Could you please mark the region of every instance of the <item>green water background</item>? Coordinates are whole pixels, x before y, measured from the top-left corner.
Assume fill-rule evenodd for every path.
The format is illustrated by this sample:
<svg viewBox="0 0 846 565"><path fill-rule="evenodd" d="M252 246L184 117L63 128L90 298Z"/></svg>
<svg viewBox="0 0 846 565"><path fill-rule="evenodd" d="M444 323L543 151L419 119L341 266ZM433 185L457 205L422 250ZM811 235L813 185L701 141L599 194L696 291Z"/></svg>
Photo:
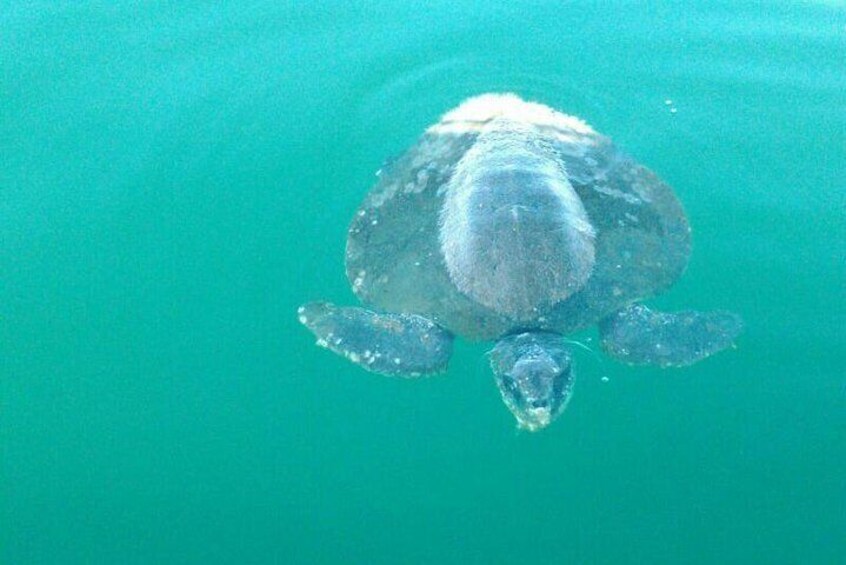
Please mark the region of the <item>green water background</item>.
<svg viewBox="0 0 846 565"><path fill-rule="evenodd" d="M0 17L0 564L58 563L842 563L846 552L846 250L846 7L840 2L449 2L3 2ZM311 298L353 303L342 265L346 226L384 159L402 151L439 115L471 94L510 90L582 117L665 178L678 192L694 229L694 254L683 280L653 303L664 308L726 308L742 313L748 326L736 349L685 370L634 369L579 350L576 394L562 418L541 434L518 433L496 391L483 354L489 345L459 342L448 374L416 382L376 377L319 348L295 319L296 306ZM591 331L579 337L597 350Z"/></svg>

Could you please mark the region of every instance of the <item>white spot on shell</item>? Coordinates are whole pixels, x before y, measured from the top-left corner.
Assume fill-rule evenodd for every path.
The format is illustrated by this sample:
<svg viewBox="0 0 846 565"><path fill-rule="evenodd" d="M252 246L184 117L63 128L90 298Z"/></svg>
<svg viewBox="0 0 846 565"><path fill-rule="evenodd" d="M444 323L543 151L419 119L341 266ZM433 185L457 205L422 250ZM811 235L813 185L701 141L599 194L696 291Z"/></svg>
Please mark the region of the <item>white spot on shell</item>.
<svg viewBox="0 0 846 565"><path fill-rule="evenodd" d="M420 170L417 174L416 179L416 183L409 183L410 186L407 187L408 192L414 193L418 193L424 191L428 185L429 173L425 170Z"/></svg>
<svg viewBox="0 0 846 565"><path fill-rule="evenodd" d="M395 357L393 360L394 364L398 365L401 364L401 359L399 357Z"/></svg>
<svg viewBox="0 0 846 565"><path fill-rule="evenodd" d="M329 347L328 346L328 344L326 340L322 338L318 338L315 342L317 346L325 348Z"/></svg>
<svg viewBox="0 0 846 565"><path fill-rule="evenodd" d="M347 356L349 360L355 363L359 363L360 359L360 355L354 352L349 352Z"/></svg>
<svg viewBox="0 0 846 565"><path fill-rule="evenodd" d="M366 273L364 270L360 270L357 275L353 282L352 287L354 292L358 293L364 283L364 280Z"/></svg>

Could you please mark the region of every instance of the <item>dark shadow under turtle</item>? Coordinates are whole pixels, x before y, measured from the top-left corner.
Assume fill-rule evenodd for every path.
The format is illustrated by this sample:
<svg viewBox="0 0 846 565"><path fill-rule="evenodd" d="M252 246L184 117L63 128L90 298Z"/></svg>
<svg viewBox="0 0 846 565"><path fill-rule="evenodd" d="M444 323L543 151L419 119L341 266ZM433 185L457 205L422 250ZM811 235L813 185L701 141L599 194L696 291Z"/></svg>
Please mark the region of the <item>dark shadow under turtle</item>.
<svg viewBox="0 0 846 565"><path fill-rule="evenodd" d="M522 427L533 431L545 427L564 410L574 383L573 362L565 335L598 323L603 351L622 362L666 367L689 365L731 345L743 327L738 315L724 311L663 313L650 310L638 302L668 288L683 273L690 254L690 230L681 206L671 188L650 171L619 152L613 144L582 121L509 94L487 94L466 101L428 129L416 144L379 174L379 180L351 222L346 249L346 271L356 296L375 311L314 301L299 308L299 317L322 345L373 372L410 378L445 370L451 354L453 335L497 342L489 357L502 398Z"/></svg>

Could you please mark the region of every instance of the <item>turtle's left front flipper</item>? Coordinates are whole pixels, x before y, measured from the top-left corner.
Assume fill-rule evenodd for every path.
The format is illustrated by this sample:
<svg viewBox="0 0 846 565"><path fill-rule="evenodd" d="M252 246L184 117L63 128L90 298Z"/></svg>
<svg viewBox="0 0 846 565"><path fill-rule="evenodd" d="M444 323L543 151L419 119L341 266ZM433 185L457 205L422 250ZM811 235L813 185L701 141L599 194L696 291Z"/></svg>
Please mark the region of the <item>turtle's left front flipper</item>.
<svg viewBox="0 0 846 565"><path fill-rule="evenodd" d="M317 336L317 344L327 348L370 371L391 376L413 377L445 370L452 351L453 335L426 318L411 314L386 314L373 312L360 307L340 307L324 302L311 302L298 309L299 320Z"/></svg>
<svg viewBox="0 0 846 565"><path fill-rule="evenodd" d="M738 315L725 311L700 312L686 311L667 313L652 311L640 304L634 304L612 314L600 322L600 336L603 349L609 355L625 363L656 365L664 367L689 365L733 345L735 338L742 332L743 324Z"/></svg>

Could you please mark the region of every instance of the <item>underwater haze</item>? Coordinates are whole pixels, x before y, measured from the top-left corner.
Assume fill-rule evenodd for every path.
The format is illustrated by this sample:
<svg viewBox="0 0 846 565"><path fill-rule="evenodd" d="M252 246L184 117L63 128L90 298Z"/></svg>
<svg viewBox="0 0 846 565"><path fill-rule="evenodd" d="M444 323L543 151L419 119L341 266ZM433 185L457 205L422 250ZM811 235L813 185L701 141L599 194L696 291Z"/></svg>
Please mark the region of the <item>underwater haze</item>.
<svg viewBox="0 0 846 565"><path fill-rule="evenodd" d="M522 563L844 563L846 541L846 3L833 1L553 2L432 1L30 2L11 0L0 9L0 564L224 563L501 564ZM603 355L594 329L574 335L577 381L569 407L547 430L521 432L499 397L485 354L493 344L458 341L447 373L419 380L378 377L319 347L297 320L297 306L314 299L357 305L344 271L345 232L376 171L460 101L484 92L511 92L582 118L673 186L693 228L692 260L678 284L647 303L661 309L731 309L746 321L736 347L685 369L624 366Z"/></svg>

